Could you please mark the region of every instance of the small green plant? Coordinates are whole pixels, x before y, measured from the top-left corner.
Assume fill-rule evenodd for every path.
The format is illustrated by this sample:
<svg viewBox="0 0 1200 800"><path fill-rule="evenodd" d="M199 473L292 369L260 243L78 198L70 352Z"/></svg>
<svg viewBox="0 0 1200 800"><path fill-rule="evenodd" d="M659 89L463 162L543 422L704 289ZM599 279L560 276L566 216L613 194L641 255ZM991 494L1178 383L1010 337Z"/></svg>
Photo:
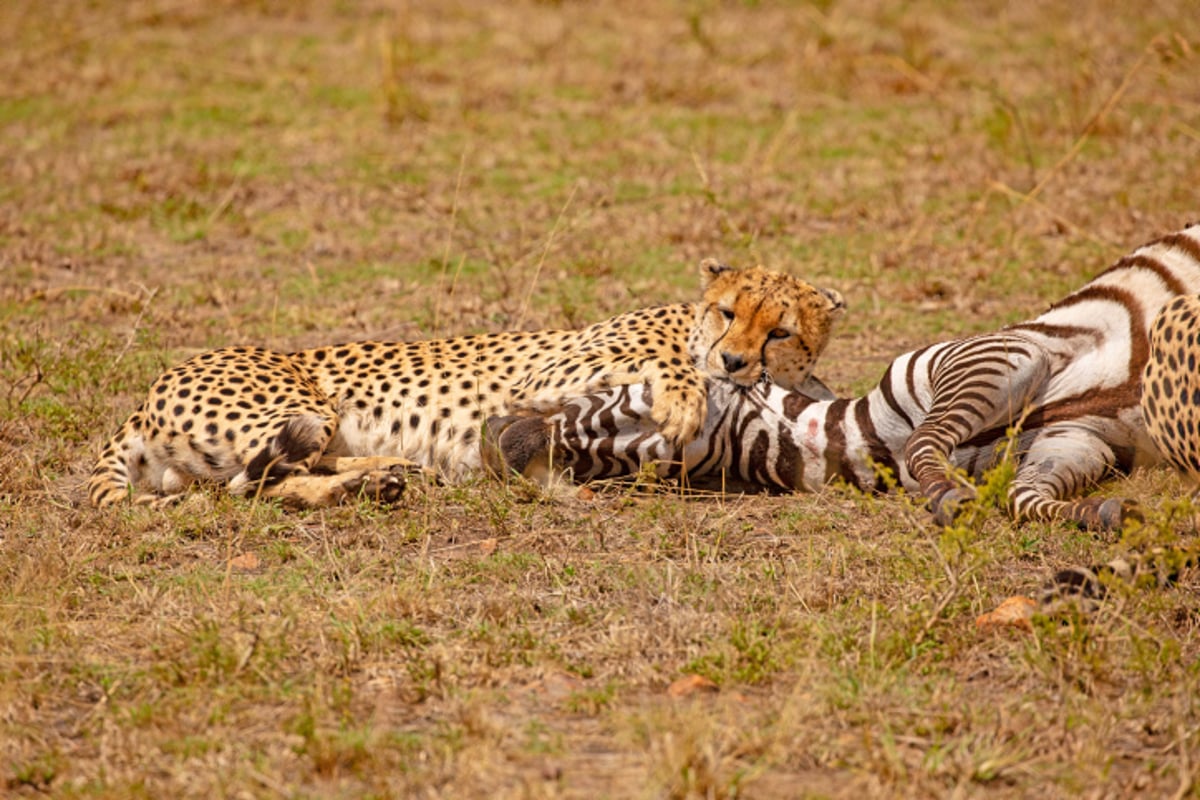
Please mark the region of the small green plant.
<svg viewBox="0 0 1200 800"><path fill-rule="evenodd" d="M719 684L732 682L752 685L769 681L780 666L776 655L778 636L777 631L760 623L744 623L739 621L734 623L727 640L720 643L712 652L691 660L684 665L682 672L699 674Z"/></svg>
<svg viewBox="0 0 1200 800"><path fill-rule="evenodd" d="M572 692L565 701L565 708L570 712L592 716L596 716L613 706L617 696L617 684L611 681L599 688L580 690Z"/></svg>
<svg viewBox="0 0 1200 800"><path fill-rule="evenodd" d="M9 789L28 790L39 792L45 792L49 790L61 771L61 756L56 753L43 753L30 760L12 766L10 776L6 782Z"/></svg>

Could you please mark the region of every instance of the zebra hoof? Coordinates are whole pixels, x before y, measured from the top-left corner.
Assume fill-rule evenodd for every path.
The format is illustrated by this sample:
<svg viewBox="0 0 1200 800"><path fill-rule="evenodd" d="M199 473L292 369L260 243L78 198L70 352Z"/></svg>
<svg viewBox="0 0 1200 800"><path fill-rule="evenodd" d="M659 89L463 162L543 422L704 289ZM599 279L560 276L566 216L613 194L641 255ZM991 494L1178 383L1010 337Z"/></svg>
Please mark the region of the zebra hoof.
<svg viewBox="0 0 1200 800"><path fill-rule="evenodd" d="M1126 500L1122 498L1111 498L1098 505L1097 514L1100 527L1105 530L1120 530L1129 522L1134 521L1141 523L1145 521L1136 501Z"/></svg>
<svg viewBox="0 0 1200 800"><path fill-rule="evenodd" d="M975 499L976 494L974 490L964 487L954 487L946 491L937 498L931 501L934 523L940 526L947 526L952 525L962 512L964 504Z"/></svg>

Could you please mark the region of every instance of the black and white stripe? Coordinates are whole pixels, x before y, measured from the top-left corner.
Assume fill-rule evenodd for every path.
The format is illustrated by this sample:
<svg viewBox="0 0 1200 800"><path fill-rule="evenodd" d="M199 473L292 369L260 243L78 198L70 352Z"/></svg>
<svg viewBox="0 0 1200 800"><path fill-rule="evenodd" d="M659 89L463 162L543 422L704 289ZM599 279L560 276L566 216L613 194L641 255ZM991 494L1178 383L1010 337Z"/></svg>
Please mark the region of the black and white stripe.
<svg viewBox="0 0 1200 800"><path fill-rule="evenodd" d="M990 333L936 344L899 356L887 369L879 385L862 398L819 400L770 386L741 389L724 382L710 382L708 420L703 434L680 452L656 434L646 390L638 385L571 401L558 413L545 417L544 438L557 468L570 468L578 480L629 474L648 461L658 461L663 475L686 474L692 479L723 475L767 487L814 492L835 478L864 489L885 489L877 467L889 469L903 487L926 496L938 521L951 521L959 503L973 496L974 489L951 474L950 466L976 477L997 462L1011 428L1018 428L1014 446L1019 468L1009 491L1010 511L1017 520L1066 519L1094 528L1116 528L1136 509L1124 500L1079 496L1111 473L1162 460L1147 434L1139 407L1141 378L1148 352L1147 332L1158 310L1175 296L1200 292L1200 224L1142 246L1035 319Z"/></svg>

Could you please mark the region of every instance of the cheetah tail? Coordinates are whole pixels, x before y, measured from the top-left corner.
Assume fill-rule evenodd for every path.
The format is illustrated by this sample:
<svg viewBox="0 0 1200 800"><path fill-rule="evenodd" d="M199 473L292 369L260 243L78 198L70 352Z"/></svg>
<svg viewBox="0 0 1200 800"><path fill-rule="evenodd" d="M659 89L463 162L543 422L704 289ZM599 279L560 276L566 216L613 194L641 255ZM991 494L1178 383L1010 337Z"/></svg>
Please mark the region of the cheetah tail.
<svg viewBox="0 0 1200 800"><path fill-rule="evenodd" d="M130 497L132 489L138 481L140 464L144 463L145 443L141 430L144 408L139 408L106 444L92 472L87 484L88 498L94 507L103 508L116 504Z"/></svg>

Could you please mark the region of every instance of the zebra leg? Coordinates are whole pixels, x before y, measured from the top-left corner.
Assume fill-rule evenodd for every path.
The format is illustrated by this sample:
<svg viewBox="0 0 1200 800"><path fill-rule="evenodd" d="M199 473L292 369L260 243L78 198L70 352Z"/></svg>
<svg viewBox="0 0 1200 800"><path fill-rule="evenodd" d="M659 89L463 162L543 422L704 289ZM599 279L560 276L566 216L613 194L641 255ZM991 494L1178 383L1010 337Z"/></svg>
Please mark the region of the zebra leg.
<svg viewBox="0 0 1200 800"><path fill-rule="evenodd" d="M1135 502L1121 498L1087 497L1069 501L1106 477L1116 466L1116 456L1111 446L1098 434L1085 426L1074 423L1062 423L1049 426L1039 431L1024 454L1008 494L1011 513L1016 521L1037 520L1062 520L1074 522L1089 530L1119 530L1127 520L1142 518Z"/></svg>
<svg viewBox="0 0 1200 800"><path fill-rule="evenodd" d="M953 478L951 456L956 448L979 434L1016 423L1031 399L1049 378L1052 370L1050 356L1028 339L1005 334L997 334L965 340L944 356L931 379L932 398L928 413L909 438L904 449L904 459L909 472L928 501L937 524L948 524L953 521L961 504L975 496L974 489Z"/></svg>

